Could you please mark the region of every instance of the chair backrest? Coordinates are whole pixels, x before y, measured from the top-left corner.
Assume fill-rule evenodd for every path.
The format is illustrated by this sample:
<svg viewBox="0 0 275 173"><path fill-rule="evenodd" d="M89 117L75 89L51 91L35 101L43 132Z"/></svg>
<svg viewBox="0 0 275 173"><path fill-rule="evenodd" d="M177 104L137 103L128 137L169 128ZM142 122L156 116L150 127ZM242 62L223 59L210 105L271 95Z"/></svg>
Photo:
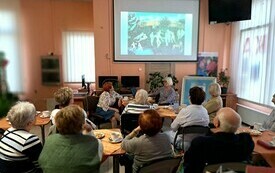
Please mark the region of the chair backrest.
<svg viewBox="0 0 275 173"><path fill-rule="evenodd" d="M95 112L96 110L99 99L99 97L97 96L86 96L83 101L83 104L84 110L90 114Z"/></svg>
<svg viewBox="0 0 275 173"><path fill-rule="evenodd" d="M203 173L207 173L207 172L211 173L215 173L219 171L220 172L225 172L231 170L238 173L245 173L246 169L246 166L250 164L248 164L243 162L225 162L227 163L223 163L207 165L204 169Z"/></svg>
<svg viewBox="0 0 275 173"><path fill-rule="evenodd" d="M125 113L121 115L121 134L122 132L123 136L126 136L128 134L138 126L138 122L139 116L141 114L133 114L129 113Z"/></svg>
<svg viewBox="0 0 275 173"><path fill-rule="evenodd" d="M179 166L181 159L181 157L177 157L179 158L166 158L153 161L145 165L139 169L138 173L176 173L177 170Z"/></svg>
<svg viewBox="0 0 275 173"><path fill-rule="evenodd" d="M210 128L207 126L192 125L194 126L180 127L178 130L175 136L174 141L174 147L176 148L177 137L181 134L182 136L182 143L183 145L185 140L186 141L190 142L195 138L199 136L203 136L209 134L210 132ZM186 140L183 138L187 138ZM184 145L183 148L181 149L184 149Z"/></svg>

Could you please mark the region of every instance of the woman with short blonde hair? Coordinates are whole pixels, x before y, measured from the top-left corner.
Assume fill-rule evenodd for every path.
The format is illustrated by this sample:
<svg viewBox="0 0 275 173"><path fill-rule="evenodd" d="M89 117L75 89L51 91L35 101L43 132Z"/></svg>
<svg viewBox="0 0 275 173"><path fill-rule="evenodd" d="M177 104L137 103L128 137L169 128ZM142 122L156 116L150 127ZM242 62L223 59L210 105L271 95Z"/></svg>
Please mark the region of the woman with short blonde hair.
<svg viewBox="0 0 275 173"><path fill-rule="evenodd" d="M203 105L206 109L209 115L210 121L210 123L213 123L213 120L216 115L217 112L223 107L223 103L222 99L220 95L221 95L221 88L219 84L217 83L211 83L209 86L209 93L211 96L211 98L205 103Z"/></svg>
<svg viewBox="0 0 275 173"><path fill-rule="evenodd" d="M217 83L211 83L209 86L209 94L213 97L217 97L221 95L221 88L219 84Z"/></svg>
<svg viewBox="0 0 275 173"><path fill-rule="evenodd" d="M63 87L59 89L55 92L54 91L54 96L57 103L58 101L59 105L60 106L62 107L60 108L68 106L69 104L73 102L73 90L71 88L67 87Z"/></svg>

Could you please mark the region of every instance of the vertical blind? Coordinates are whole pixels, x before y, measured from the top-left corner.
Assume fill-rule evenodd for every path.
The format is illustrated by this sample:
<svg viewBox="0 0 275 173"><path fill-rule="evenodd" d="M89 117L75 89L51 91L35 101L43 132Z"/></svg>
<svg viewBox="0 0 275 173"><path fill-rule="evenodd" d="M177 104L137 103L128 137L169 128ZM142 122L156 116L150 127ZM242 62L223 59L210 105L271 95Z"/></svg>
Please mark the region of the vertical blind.
<svg viewBox="0 0 275 173"><path fill-rule="evenodd" d="M92 32L77 32L71 31L73 32L64 32L62 33L63 45L63 76L64 82L81 82L82 77L80 76L85 75L85 81L88 82L95 82L95 68L94 45L94 36Z"/></svg>
<svg viewBox="0 0 275 173"><path fill-rule="evenodd" d="M8 64L6 67L6 77L9 90L9 91L14 93L17 92L21 92L23 91L22 74L20 63L21 65L21 63L19 43L20 43L19 30L19 23L20 25L19 16L20 3L18 0L14 0L12 1L0 1L0 51L4 51L7 61L8 59Z"/></svg>
<svg viewBox="0 0 275 173"><path fill-rule="evenodd" d="M237 93L238 97L254 102L267 105L272 105L271 99L275 91L275 50L274 37L275 17L274 13L275 1L271 0L252 0L252 9L251 20L243 21L237 23L233 25L231 53L232 64L231 68L233 83L233 90Z"/></svg>

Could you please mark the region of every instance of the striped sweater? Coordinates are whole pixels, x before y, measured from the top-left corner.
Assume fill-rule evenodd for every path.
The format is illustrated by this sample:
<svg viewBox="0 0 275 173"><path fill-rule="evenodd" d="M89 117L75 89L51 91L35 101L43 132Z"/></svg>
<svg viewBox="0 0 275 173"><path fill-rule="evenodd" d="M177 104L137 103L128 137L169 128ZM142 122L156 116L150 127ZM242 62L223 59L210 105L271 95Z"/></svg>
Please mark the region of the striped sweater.
<svg viewBox="0 0 275 173"><path fill-rule="evenodd" d="M31 172L38 168L38 158L42 150L42 145L38 137L24 130L20 129L11 128L7 129L1 139L0 144L0 172L15 172L20 173Z"/></svg>

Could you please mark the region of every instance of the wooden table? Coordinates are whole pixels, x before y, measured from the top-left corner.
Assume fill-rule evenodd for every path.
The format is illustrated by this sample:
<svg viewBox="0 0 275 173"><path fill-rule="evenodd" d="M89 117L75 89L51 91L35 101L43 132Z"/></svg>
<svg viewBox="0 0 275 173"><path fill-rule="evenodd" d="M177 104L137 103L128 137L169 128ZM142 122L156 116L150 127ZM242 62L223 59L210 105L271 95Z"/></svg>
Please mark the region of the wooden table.
<svg viewBox="0 0 275 173"><path fill-rule="evenodd" d="M41 118L39 113L36 117L35 126L39 126L41 129L42 144L44 144L45 140L45 125L46 125L50 122L50 118L49 117L47 118ZM4 117L0 119L0 128L4 130L6 130L11 127L11 126L7 120L6 117Z"/></svg>
<svg viewBox="0 0 275 173"><path fill-rule="evenodd" d="M157 109L157 111L160 115L161 117L166 118L171 118L173 120L176 118L177 114L175 114L174 110L172 110L164 108L161 108Z"/></svg>
<svg viewBox="0 0 275 173"><path fill-rule="evenodd" d="M254 152L259 153L266 161L271 167L275 168L275 149L267 149L262 146L258 144L257 143L258 140L262 140L266 142L270 142L275 135L275 132L269 131L266 131L262 132L262 135L256 136L252 136L252 138L254 142L255 146L254 148ZM243 128L244 131L248 131L251 129L247 128Z"/></svg>
<svg viewBox="0 0 275 173"><path fill-rule="evenodd" d="M105 159L110 156L113 156L113 173L119 173L119 156L124 154L126 153L121 147L121 143L110 143L109 140L110 137L112 132L120 132L120 129L97 129L99 130L94 130L94 133L99 133L97 132L104 133L105 135L105 137L101 139L103 146L103 158L105 158Z"/></svg>

